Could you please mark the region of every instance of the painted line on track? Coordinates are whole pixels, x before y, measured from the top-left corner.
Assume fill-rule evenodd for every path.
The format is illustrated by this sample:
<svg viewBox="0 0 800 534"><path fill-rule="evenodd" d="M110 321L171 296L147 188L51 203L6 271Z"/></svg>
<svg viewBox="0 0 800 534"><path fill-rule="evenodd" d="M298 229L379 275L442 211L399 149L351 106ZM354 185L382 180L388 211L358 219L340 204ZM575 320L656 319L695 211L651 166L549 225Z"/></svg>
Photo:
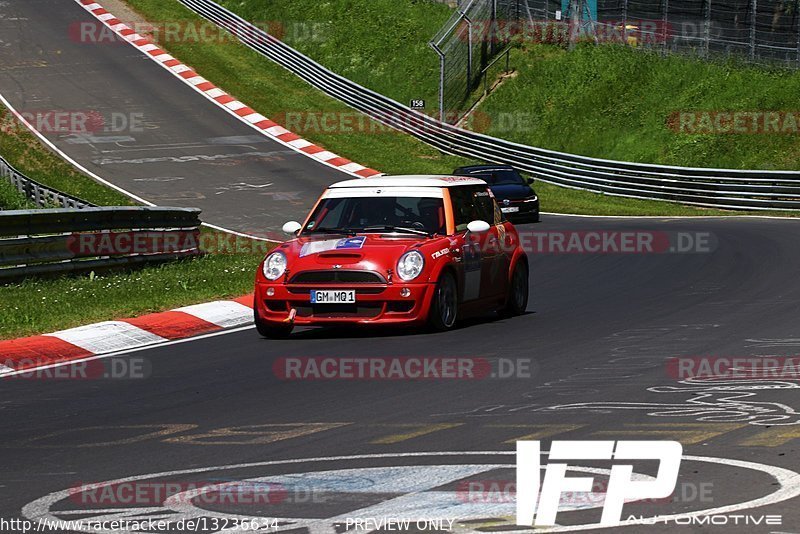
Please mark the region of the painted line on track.
<svg viewBox="0 0 800 534"><path fill-rule="evenodd" d="M720 506L708 509L691 511L683 513L654 516L664 521L694 517L728 514L780 503L800 496L800 474L784 468L747 461L724 458L684 455L683 461L709 463L765 473L775 479L778 488L770 494L743 502ZM516 451L438 451L428 452L386 453L319 457L299 459L289 459L174 470L127 477L94 483L92 487L99 488L123 484L152 478L163 479L180 475L189 475L224 470L308 463L373 459L430 457L509 456L516 456ZM34 521L58 521L52 514L52 506L74 494L74 487L48 494L25 505L22 509L22 516ZM612 527L595 523L591 524L557 526L541 530L541 532L555 532L578 531L606 528L618 528L628 526L641 526L640 521L624 520ZM528 533L530 528L505 531L516 533ZM219 515L230 517L231 515L223 512ZM546 450L541 454L548 454Z"/></svg>

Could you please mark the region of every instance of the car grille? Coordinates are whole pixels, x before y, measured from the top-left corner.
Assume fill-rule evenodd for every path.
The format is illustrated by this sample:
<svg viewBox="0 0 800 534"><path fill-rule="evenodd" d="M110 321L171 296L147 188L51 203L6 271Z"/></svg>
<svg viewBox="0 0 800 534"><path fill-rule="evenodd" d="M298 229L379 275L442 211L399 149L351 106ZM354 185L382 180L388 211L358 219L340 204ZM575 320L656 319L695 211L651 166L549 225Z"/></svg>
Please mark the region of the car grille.
<svg viewBox="0 0 800 534"><path fill-rule="evenodd" d="M322 284L333 283L356 284L364 283L385 284L386 282L385 278L378 273L370 271L358 270L319 270L317 271L306 271L295 274L289 281L290 284Z"/></svg>

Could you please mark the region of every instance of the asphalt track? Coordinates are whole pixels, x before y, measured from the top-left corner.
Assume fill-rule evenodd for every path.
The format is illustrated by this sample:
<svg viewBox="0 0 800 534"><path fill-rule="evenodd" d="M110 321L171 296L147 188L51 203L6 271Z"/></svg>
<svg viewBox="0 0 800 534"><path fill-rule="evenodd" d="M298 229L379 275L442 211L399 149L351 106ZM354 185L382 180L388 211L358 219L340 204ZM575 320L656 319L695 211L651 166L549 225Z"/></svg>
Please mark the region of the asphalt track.
<svg viewBox="0 0 800 534"><path fill-rule="evenodd" d="M489 501L467 511L453 506L466 503L457 480L496 464L513 464L513 456L391 457L400 453L440 451L514 451L514 439L680 439L685 454L797 469L797 380L741 380L717 384L680 382L667 372L666 359L678 356L793 355L798 349L797 222L761 220L628 220L551 217L539 225L522 227L523 231L595 230L600 229L711 233L716 244L713 252L684 254L539 254L532 256L532 298L527 315L503 321L490 315L451 332L300 330L289 341L262 341L252 329L127 354L123 361L144 359L150 372L146 378L122 380L47 379L49 375L4 381L0 393L4 466L0 496L2 515L35 517L76 518L66 510L84 510L94 518L107 508L118 518L129 505L77 501L67 493L49 503L36 499L80 485L150 473L147 482L227 481L292 473L295 485L327 490L311 503L299 499L259 505L212 501L201 508L257 516L294 517L293 530L315 522L313 531L333 532L326 518L402 513L418 505L438 517L473 518L461 530L474 530L498 516L501 531L513 513ZM281 357L469 357L531 364L530 377L474 380L280 380L272 367ZM770 474L730 465L683 461L679 483L685 494L682 502L626 505L625 513L659 514L713 508L757 499L781 488ZM792 532L800 523L796 498L745 512L782 515L782 527L744 527L630 526L630 532L676 531ZM283 460L373 454L391 456L197 472L202 468ZM558 522L565 525L597 522L599 510L561 512ZM412 493L410 481L428 478L441 481L433 492ZM496 481L513 480L513 469L501 469L478 475ZM430 493L453 491L447 505L432 506ZM308 471L323 471L338 484L308 481ZM171 518L201 513L173 505ZM413 468L401 477L388 466L446 466ZM645 402L647 410L630 407Z"/></svg>
<svg viewBox="0 0 800 534"><path fill-rule="evenodd" d="M714 247L708 252L645 254L532 254L531 299L527 315L504 321L491 316L467 322L453 332L299 330L287 341L264 341L251 328L95 361L87 379L56 378L53 371L1 382L0 394L2 474L0 478L0 518L219 517L219 513L290 518L283 530L332 533L343 517L424 516L457 519L459 531L509 531L513 505L501 495L464 492L463 480L513 481L513 459L512 453L515 439L679 439L685 448L676 501L626 505L624 516L666 514L732 506L736 514L781 514L780 526L628 526L627 532L791 532L800 530L797 500L798 479L783 479L780 469L799 470L796 438L800 436L797 379L696 382L674 379L666 363L670 357L794 355L799 347L798 222L757 219L611 219L550 217L523 232L611 230L710 233ZM339 174L292 152L269 158L250 154L279 150L270 142L216 145L212 140L254 134L127 46L90 47L69 41L66 24L87 17L72 1L3 2L0 91L21 109L141 110L154 126L127 143L78 143L52 135L57 145L95 172L155 202L202 206L213 222L241 229L269 228L302 212L318 189ZM519 376L473 380L281 380L274 365L285 357L355 357L482 358L521 372ZM225 482L260 478L278 484L286 492L273 503L212 499L195 507L186 499L156 499L153 490L166 484ZM128 503L118 491L99 499L70 488L134 476L151 485L145 496ZM234 166L196 162L120 163L162 152L171 156L236 154ZM295 207L233 184L274 182L301 198ZM598 521L598 507L559 513L559 524L573 527ZM141 378L101 379L113 361L128 373L134 363L143 367ZM239 207L256 197L265 204L249 214ZM768 504L755 508L743 503L767 497ZM411 454L470 450L453 456ZM601 462L576 462L582 467L609 468ZM571 508L587 507L583 500L564 503ZM80 369L65 367L68 376L80 376ZM151 176L179 180L141 181Z"/></svg>
<svg viewBox="0 0 800 534"><path fill-rule="evenodd" d="M0 3L0 92L19 113L41 119L45 136L61 150L89 170L140 197L160 205L202 207L204 221L260 236L278 229L284 222L308 209L327 184L350 177L294 151L262 135L219 108L125 42L82 43L79 24L97 22L92 15L70 0L26 0ZM59 132L51 120L58 111L75 118L74 126ZM84 116L102 117L102 121L89 120L86 134L79 124Z"/></svg>

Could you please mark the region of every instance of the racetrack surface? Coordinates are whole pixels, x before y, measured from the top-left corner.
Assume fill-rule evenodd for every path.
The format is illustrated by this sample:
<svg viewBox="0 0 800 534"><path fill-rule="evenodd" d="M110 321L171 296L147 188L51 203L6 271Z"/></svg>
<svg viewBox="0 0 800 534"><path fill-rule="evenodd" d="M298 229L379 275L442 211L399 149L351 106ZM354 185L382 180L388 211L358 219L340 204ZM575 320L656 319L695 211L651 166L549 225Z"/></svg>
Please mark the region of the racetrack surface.
<svg viewBox="0 0 800 534"><path fill-rule="evenodd" d="M126 354L121 361L146 361L149 377L125 380L9 379L0 384L4 475L0 481L0 513L7 516L73 518L108 514L118 518L133 506L179 518L231 513L247 516L292 518L282 528L334 533L332 525L346 517L400 516L413 513L464 520L456 531L508 530L514 504L464 494L464 480L514 481L513 455L402 456L409 453L460 451L514 452L514 439L664 439L680 439L686 455L705 458L682 462L678 501L626 505L622 517L702 510L743 503L779 491L796 491L798 480L777 484L770 466L797 471L798 380L743 379L721 383L691 383L671 377L666 362L672 357L780 355L796 354L799 292L796 280L800 252L797 222L753 219L635 220L548 217L542 224L519 227L523 233L602 230L710 233L714 252L647 254L531 254L531 300L527 315L502 321L491 314L448 333L432 334L418 331L302 329L285 341L264 341L251 329ZM274 367L284 357L378 357L468 357L530 365L532 376L475 380L279 380ZM77 499L69 487L144 474L141 484L224 482L246 479L268 480L288 490L288 499L258 504L213 499L196 507L185 502L135 504ZM797 498L754 509L734 507L741 515L781 514L782 526L629 526L627 532L792 532L800 525ZM599 521L599 508L558 513L559 524L572 526ZM760 463L760 469L731 464L731 460ZM311 462L270 464L287 459L317 459ZM299 490L309 490L316 500L301 499ZM608 464L575 462L582 466L608 468ZM355 455L380 456L330 459Z"/></svg>
<svg viewBox="0 0 800 534"><path fill-rule="evenodd" d="M66 154L95 174L138 196L159 205L200 207L203 221L260 236L278 230L284 222L307 211L326 184L352 177L315 161L263 135L234 118L128 44L120 41L82 42L81 23L96 27L99 23L75 2L59 0L29 0L0 3L0 92L23 116L37 118L43 134ZM89 134L81 133L80 121L86 116L103 118L100 124L90 119ZM57 131L53 120L60 111L66 119L64 131Z"/></svg>

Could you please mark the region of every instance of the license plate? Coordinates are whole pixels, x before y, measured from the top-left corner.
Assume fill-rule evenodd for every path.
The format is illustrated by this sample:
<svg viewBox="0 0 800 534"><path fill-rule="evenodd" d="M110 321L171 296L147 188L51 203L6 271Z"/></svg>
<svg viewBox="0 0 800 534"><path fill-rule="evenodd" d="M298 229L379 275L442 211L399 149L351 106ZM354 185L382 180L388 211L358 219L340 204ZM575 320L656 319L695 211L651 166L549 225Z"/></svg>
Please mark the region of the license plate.
<svg viewBox="0 0 800 534"><path fill-rule="evenodd" d="M515 207L501 207L501 212L504 213L512 213L519 212L519 207L513 206Z"/></svg>
<svg viewBox="0 0 800 534"><path fill-rule="evenodd" d="M351 303L355 303L356 299L355 290L311 290L310 295L310 302L313 304L328 304Z"/></svg>

